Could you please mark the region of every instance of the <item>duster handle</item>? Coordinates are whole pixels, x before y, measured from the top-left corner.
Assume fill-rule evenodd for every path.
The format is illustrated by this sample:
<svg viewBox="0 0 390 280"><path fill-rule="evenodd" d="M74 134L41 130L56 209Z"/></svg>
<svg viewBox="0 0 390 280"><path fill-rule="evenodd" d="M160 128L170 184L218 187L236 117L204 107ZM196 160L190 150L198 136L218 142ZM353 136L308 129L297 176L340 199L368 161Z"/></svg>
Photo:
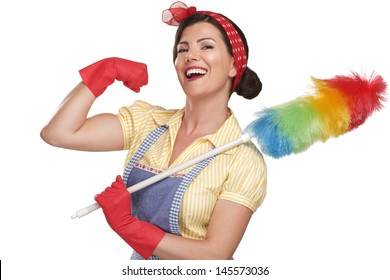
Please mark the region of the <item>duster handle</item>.
<svg viewBox="0 0 390 280"><path fill-rule="evenodd" d="M135 192L153 184L174 174L178 172L196 164L210 157L228 150L234 147L247 142L253 137L248 134L243 134L238 138L232 141L214 149L188 161L181 164L175 167L169 169L161 173L151 177L132 186L127 189L131 193ZM70 217L73 219L82 217L100 208L100 206L96 203L93 204L78 211Z"/></svg>

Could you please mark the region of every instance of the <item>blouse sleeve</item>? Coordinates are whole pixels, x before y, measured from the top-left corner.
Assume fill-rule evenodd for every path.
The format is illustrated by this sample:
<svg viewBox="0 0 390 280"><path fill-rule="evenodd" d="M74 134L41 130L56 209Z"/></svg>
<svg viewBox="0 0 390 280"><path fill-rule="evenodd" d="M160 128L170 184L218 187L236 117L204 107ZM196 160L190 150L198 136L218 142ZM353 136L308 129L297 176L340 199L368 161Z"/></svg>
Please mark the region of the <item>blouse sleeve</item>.
<svg viewBox="0 0 390 280"><path fill-rule="evenodd" d="M151 110L153 110L153 106L143 101L136 101L130 106L121 107L117 115L120 121L122 127L124 138L124 150L128 150L130 148L132 136L137 134L137 130L141 127L144 122L146 122L150 115Z"/></svg>
<svg viewBox="0 0 390 280"><path fill-rule="evenodd" d="M242 145L243 147L240 152L237 153L229 171L229 175L223 186L219 199L223 199L235 202L247 207L255 212L262 203L266 194L267 174L266 165L260 152L252 145Z"/></svg>

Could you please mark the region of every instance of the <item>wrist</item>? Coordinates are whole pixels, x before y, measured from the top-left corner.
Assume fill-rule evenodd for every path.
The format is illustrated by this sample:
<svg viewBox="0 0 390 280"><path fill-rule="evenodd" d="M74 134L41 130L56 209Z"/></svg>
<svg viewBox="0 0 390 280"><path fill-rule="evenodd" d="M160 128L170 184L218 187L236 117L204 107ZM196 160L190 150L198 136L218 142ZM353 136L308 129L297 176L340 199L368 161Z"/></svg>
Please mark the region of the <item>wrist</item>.
<svg viewBox="0 0 390 280"><path fill-rule="evenodd" d="M94 96L97 97L101 95L106 89L110 84L114 83L116 75L115 70L115 62L113 58L107 58L96 62L78 71L84 83Z"/></svg>
<svg viewBox="0 0 390 280"><path fill-rule="evenodd" d="M106 215L106 219L110 227L119 235L126 232L131 228L132 228L134 223L137 219L133 217L130 213L124 213L126 214L121 214L121 216L115 216L115 218L109 218L113 216L111 215Z"/></svg>

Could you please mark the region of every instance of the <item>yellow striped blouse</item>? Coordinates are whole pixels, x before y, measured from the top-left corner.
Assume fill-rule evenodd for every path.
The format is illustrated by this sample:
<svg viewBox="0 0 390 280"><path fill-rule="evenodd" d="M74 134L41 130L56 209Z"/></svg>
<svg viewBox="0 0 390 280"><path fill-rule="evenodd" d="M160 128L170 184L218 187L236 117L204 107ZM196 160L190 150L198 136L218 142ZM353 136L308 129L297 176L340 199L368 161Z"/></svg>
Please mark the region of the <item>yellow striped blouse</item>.
<svg viewBox="0 0 390 280"><path fill-rule="evenodd" d="M252 143L246 143L233 148L217 156L193 181L188 187L183 197L179 217L179 224L183 237L195 239L205 239L207 228L214 207L218 199L223 199L235 202L250 208L254 212L260 206L266 194L266 183L267 179L266 166L262 155ZM169 128L146 153L139 163L162 171L180 164L212 149L238 138L242 133L238 123L233 113L216 133L202 137L193 142L172 164L168 166L176 135L181 124L184 110L169 110L141 101L137 101L130 106L120 108L118 117L122 125L124 137L124 149L129 151L125 163L125 167L141 144L151 131L160 125L168 125ZM190 171L191 167L180 172L184 174Z"/></svg>

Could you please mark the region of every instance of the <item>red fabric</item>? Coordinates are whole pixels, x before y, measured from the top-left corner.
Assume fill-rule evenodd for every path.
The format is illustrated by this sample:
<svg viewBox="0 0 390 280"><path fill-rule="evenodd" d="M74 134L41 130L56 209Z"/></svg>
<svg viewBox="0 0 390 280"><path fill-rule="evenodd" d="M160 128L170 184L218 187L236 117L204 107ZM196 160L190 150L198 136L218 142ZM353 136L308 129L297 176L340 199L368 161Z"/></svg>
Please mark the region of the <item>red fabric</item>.
<svg viewBox="0 0 390 280"><path fill-rule="evenodd" d="M186 18L192 14L196 13L197 12L195 7L187 7L187 5L182 2L178 1L178 2L173 3L169 9L163 11L162 16L162 20L169 25L176 26L180 25L181 22Z"/></svg>
<svg viewBox="0 0 390 280"><path fill-rule="evenodd" d="M101 207L105 215L107 221L111 228L128 244L145 259L149 259L157 246L166 233L157 227L149 223L140 220L132 216L131 211L131 199L130 194L126 188L120 175L118 175L115 181L100 194L95 197L95 199Z"/></svg>
<svg viewBox="0 0 390 280"><path fill-rule="evenodd" d="M123 58L111 57L96 62L84 68L79 71L83 81L86 85L96 97L100 96L108 86L112 84L115 80L122 81L125 86L136 92L140 92L140 87L148 83L148 76L146 64L136 62L124 59Z"/></svg>
<svg viewBox="0 0 390 280"><path fill-rule="evenodd" d="M232 48L235 65L237 72L234 82L233 87L233 91L236 89L239 83L247 65L247 55L241 38L237 31L231 23L224 17L220 14L208 11L197 11L195 7L187 7L187 5L179 1L172 4L170 8L163 11L162 16L162 21L169 25L178 26L185 19L192 14L197 13L207 14L218 21L221 25L225 31L229 39Z"/></svg>

